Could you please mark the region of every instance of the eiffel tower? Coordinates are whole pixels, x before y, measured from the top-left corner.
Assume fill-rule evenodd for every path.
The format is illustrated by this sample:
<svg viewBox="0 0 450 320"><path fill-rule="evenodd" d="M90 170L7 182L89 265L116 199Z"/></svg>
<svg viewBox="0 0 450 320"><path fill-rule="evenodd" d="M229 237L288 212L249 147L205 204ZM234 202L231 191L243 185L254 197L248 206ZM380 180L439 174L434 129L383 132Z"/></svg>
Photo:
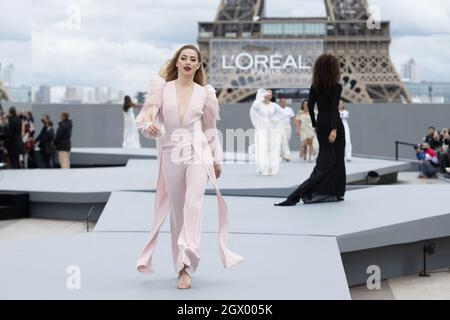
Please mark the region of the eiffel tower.
<svg viewBox="0 0 450 320"><path fill-rule="evenodd" d="M7 94L6 88L3 87L3 84L1 80L0 83L0 103L2 99L8 101L9 99L8 92Z"/></svg>
<svg viewBox="0 0 450 320"><path fill-rule="evenodd" d="M208 60L211 40L226 39L318 39L323 40L323 51L335 55L339 60L341 69L343 86L342 98L346 101L352 103L378 103L393 102L400 103L411 102L411 98L395 67L389 55L390 38L390 22L373 19L375 12L370 12L371 8L367 0L324 0L327 17L311 18L277 18L265 17L265 0L221 0L217 12L214 22L200 22L198 40L199 47L205 59L206 70L208 71ZM229 86L220 90L219 101L227 103L236 103L252 97L256 93L256 89L252 88ZM291 33L292 28L298 28L310 31ZM276 31L264 32L269 27ZM228 79L230 84L239 79ZM316 34L312 30L319 30Z"/></svg>

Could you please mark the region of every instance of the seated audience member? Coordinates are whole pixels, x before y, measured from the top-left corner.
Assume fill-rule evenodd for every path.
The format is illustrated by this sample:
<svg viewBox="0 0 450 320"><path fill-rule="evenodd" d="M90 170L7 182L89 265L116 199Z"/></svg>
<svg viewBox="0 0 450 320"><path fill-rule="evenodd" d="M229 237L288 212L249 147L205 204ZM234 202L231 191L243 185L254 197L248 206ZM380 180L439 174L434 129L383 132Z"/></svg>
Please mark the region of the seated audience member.
<svg viewBox="0 0 450 320"><path fill-rule="evenodd" d="M439 170L439 165L436 151L431 148L428 144L429 143L425 143L416 147L416 156L419 161L419 169L420 171L419 178L435 178Z"/></svg>
<svg viewBox="0 0 450 320"><path fill-rule="evenodd" d="M442 147L442 151L439 153L438 157L439 161L440 173L444 174L447 178L450 172L450 151L449 147L450 143L450 137L449 130L448 128L444 128L441 132L440 138Z"/></svg>

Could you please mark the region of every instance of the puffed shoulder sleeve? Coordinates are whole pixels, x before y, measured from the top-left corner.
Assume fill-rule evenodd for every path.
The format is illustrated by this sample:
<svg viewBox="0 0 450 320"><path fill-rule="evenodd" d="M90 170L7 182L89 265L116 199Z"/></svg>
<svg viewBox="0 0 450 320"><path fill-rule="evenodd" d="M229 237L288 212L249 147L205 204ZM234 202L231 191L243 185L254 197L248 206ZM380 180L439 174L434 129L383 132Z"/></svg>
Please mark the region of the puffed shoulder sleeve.
<svg viewBox="0 0 450 320"><path fill-rule="evenodd" d="M220 111L218 101L216 94L216 90L210 85L206 85L205 87L207 94L207 98L206 103L203 110L203 117L205 117L209 120L212 121L216 121L220 120Z"/></svg>
<svg viewBox="0 0 450 320"><path fill-rule="evenodd" d="M205 104L203 108L202 125L203 131L204 131L212 152L214 163L222 163L223 159L223 151L222 146L216 125L216 121L220 120L220 112L218 100L216 96L216 92L214 88L210 85L206 85L205 87L207 95Z"/></svg>
<svg viewBox="0 0 450 320"><path fill-rule="evenodd" d="M147 133L145 129L149 125L154 122L159 124L159 115L162 104L163 89L166 82L165 79L159 76L153 76L150 81L148 92L147 92L143 106L140 111L136 117L136 122L137 126L145 136L151 138Z"/></svg>

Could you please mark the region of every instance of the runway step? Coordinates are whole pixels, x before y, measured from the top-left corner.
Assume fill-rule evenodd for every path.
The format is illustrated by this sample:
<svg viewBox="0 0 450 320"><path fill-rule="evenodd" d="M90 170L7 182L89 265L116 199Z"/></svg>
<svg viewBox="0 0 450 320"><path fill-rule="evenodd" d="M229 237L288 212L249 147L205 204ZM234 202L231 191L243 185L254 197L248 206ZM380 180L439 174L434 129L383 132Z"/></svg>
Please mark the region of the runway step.
<svg viewBox="0 0 450 320"><path fill-rule="evenodd" d="M28 218L30 214L29 205L29 193L22 192L6 191L2 191L0 194L0 220Z"/></svg>

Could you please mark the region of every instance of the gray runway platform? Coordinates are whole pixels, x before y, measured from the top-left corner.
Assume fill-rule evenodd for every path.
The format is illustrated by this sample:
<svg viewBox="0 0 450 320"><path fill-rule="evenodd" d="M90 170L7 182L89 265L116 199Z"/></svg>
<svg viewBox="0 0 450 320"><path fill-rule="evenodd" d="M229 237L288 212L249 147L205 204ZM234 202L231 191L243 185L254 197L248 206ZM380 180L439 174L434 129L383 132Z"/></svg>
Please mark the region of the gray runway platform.
<svg viewBox="0 0 450 320"><path fill-rule="evenodd" d="M254 190L261 189L268 190L263 196L268 196L272 195L274 189L282 189L288 187L292 188L309 177L315 165L313 162L306 162L298 160L294 160L290 162L282 162L278 175L268 176L264 176L256 174L256 165L253 163L225 163L223 166L223 175L219 180L221 189L225 194L242 195L253 195ZM351 183L365 180L368 173L372 171L377 172L379 176L395 174L403 170L409 169L410 164L406 162L402 162L383 160L364 158L353 158L352 162L346 163L347 183ZM127 166L149 170L153 174L157 172L157 162L150 160L131 160ZM234 194L232 190L238 190Z"/></svg>
<svg viewBox="0 0 450 320"><path fill-rule="evenodd" d="M368 277L367 266L378 265L382 270L382 279L421 271L422 245L428 239L435 241L439 247L428 263L431 269L450 265L450 209L446 201L450 192L450 185L419 185L374 186L347 192L345 202L289 207L274 207L273 203L282 201L272 195L283 195L309 176L314 164L296 161L282 164L279 175L268 177L258 176L252 163L225 163L220 185L229 207L231 248L248 258L242 265L226 271L221 267L217 249L217 201L215 195L205 195L202 243L202 261L194 282L194 288L187 293L175 289L176 281L171 263L168 226L164 225L155 255L155 265L157 272L153 275L141 275L135 269L135 260L149 233L153 216L157 161L150 159L130 159L125 167L60 170L6 170L1 172L0 189L30 192L33 216L75 220L84 219L86 214L78 212L96 205L93 221L100 217L94 232L74 236L3 242L0 246L2 261L0 268L0 298L51 299L320 299L350 299L348 285L363 284ZM364 179L369 171L375 171L381 175L393 175L409 167L409 163L360 158L355 158L347 167L347 180L356 182ZM81 266L82 289L77 292L66 288L66 268L70 265Z"/></svg>
<svg viewBox="0 0 450 320"><path fill-rule="evenodd" d="M141 174L140 170L135 170L125 167L112 167L108 168L89 168L65 170L59 169L0 170L0 191L16 191L29 193L30 205L30 216L36 218L43 218L73 220L84 220L88 218L92 221L97 221L111 192L119 190L150 190L153 186L154 180L147 175Z"/></svg>
<svg viewBox="0 0 450 320"><path fill-rule="evenodd" d="M364 284L368 277L367 266L378 265L382 270L382 279L417 273L422 269L422 246L430 239L438 246L434 255L427 260L429 268L442 268L450 265L450 208L444 200L450 193L450 185L403 185L401 186L379 186L347 192L345 202L314 205L299 204L294 207L276 207L272 204L281 200L279 198L226 196L230 217L230 232L237 234L257 235L266 234L277 236L300 236L309 238L326 237L335 239L343 260L348 285ZM141 232L149 234L152 222L154 201L154 193L115 192L111 196L94 232ZM203 232L208 233L217 232L217 204L215 196L206 196L204 201L203 222ZM166 233L169 229L168 221L161 227ZM316 263L312 256L309 262Z"/></svg>
<svg viewBox="0 0 450 320"><path fill-rule="evenodd" d="M230 269L223 269L218 255L217 234L204 234L202 238L202 260L193 281L192 290L176 290L176 275L171 264L170 235L166 233L161 234L154 257L155 274L147 275L138 273L135 268L136 258L148 235L140 233L94 233L65 237L34 240L8 241L0 243L0 255L2 259L0 278L0 299L182 299L351 299L337 245L333 238L323 237L256 235L230 235L230 246L246 257L244 262ZM79 266L81 290L69 290L66 285L69 277L67 268L73 265ZM304 258L314 256L314 262Z"/></svg>
<svg viewBox="0 0 450 320"><path fill-rule="evenodd" d="M155 189L157 176L157 160L130 160L129 164L123 167L97 168L80 168L67 170L59 169L7 170L1 171L0 190L11 191L26 191L31 193L31 199L37 201L46 197L46 193L51 193L52 197L57 194L65 194L72 201L76 201L77 195L84 197L92 197L97 194L96 200L105 201L105 195L113 191L127 190L136 191L147 191ZM315 163L293 161L281 165L279 174L272 176L263 176L256 174L256 166L251 163L227 163L223 165L223 174L219 181L220 188L225 194L250 195L256 190L261 189L265 190L264 196L271 196L274 190L279 189L293 188L308 177L312 171ZM349 183L361 180L371 171L376 171L382 174L396 173L409 167L409 163L361 158L355 158L352 162L347 164L347 182ZM208 184L209 191L213 191L212 185Z"/></svg>
<svg viewBox="0 0 450 320"><path fill-rule="evenodd" d="M112 191L154 191L156 187L158 161L154 159L129 159L126 166L119 167L58 169L6 170L0 171L0 190L26 192L30 194L30 216L38 218L42 218L97 221ZM302 181L308 177L313 169L314 163L295 161L282 163L279 174L274 176L261 176L256 174L256 164L240 161L226 162L223 166L223 173L219 181L219 185L224 195L286 197ZM371 171L377 171L381 175L392 176L409 167L409 163L361 158L355 158L352 162L347 164L347 179L348 183L359 181ZM227 154L228 159L241 159L243 155ZM213 186L209 182L206 194L214 194ZM116 149L105 149L105 155L116 152ZM347 186L349 190L360 186Z"/></svg>
<svg viewBox="0 0 450 320"><path fill-rule="evenodd" d="M450 191L450 186L383 186L353 191L345 202L316 205L301 205L285 208L271 206L276 198L226 197L231 217L230 247L248 258L243 264L229 270L223 270L218 257L217 246L216 200L214 196L205 196L202 244L202 262L195 279L196 286L189 295L176 289L170 254L169 234L164 226L154 258L155 275L141 275L134 270L136 257L146 240L153 212L153 192L113 192L94 232L75 236L3 242L0 246L2 261L0 276L0 298L5 299L256 299L349 299L348 285L362 282L367 278L366 267L375 264L382 266L383 277L408 273L420 267L420 246L416 241L441 237L440 250L449 261L450 243L448 239L450 228L448 209L440 200ZM67 275L66 270L71 264L81 267L82 289L77 292L66 288ZM424 196L430 196L428 205L416 206L410 199ZM384 205L377 199L384 196ZM431 261L430 266L436 265L436 261ZM395 210L397 204L403 210ZM405 202L413 204L404 206ZM363 247L370 250L361 251Z"/></svg>
<svg viewBox="0 0 450 320"><path fill-rule="evenodd" d="M123 166L127 164L128 160L135 159L157 159L157 152L155 148L72 148L71 153L71 164L74 166ZM225 152L224 155L225 160L238 160L240 161L245 159L246 155L242 153L229 153Z"/></svg>
<svg viewBox="0 0 450 320"><path fill-rule="evenodd" d="M155 148L72 148L71 153L71 164L74 166L122 166L126 164L129 159L156 159L157 153Z"/></svg>
<svg viewBox="0 0 450 320"><path fill-rule="evenodd" d="M299 204L293 207L277 207L272 205L282 200L278 198L260 197L242 197L226 196L230 219L230 231L235 233L256 234L272 234L337 237L341 252L355 251L395 244L412 242L430 238L450 236L450 207L444 200L450 193L450 185L403 185L401 186L379 186L348 192L344 202L311 205ZM96 226L95 231L102 232L150 232L154 211L154 193L113 192ZM217 203L216 196L205 196L203 207L203 232L216 232L218 223L217 216ZM169 232L169 224L167 220L161 229ZM412 199L422 199L426 194L426 201L415 201Z"/></svg>

